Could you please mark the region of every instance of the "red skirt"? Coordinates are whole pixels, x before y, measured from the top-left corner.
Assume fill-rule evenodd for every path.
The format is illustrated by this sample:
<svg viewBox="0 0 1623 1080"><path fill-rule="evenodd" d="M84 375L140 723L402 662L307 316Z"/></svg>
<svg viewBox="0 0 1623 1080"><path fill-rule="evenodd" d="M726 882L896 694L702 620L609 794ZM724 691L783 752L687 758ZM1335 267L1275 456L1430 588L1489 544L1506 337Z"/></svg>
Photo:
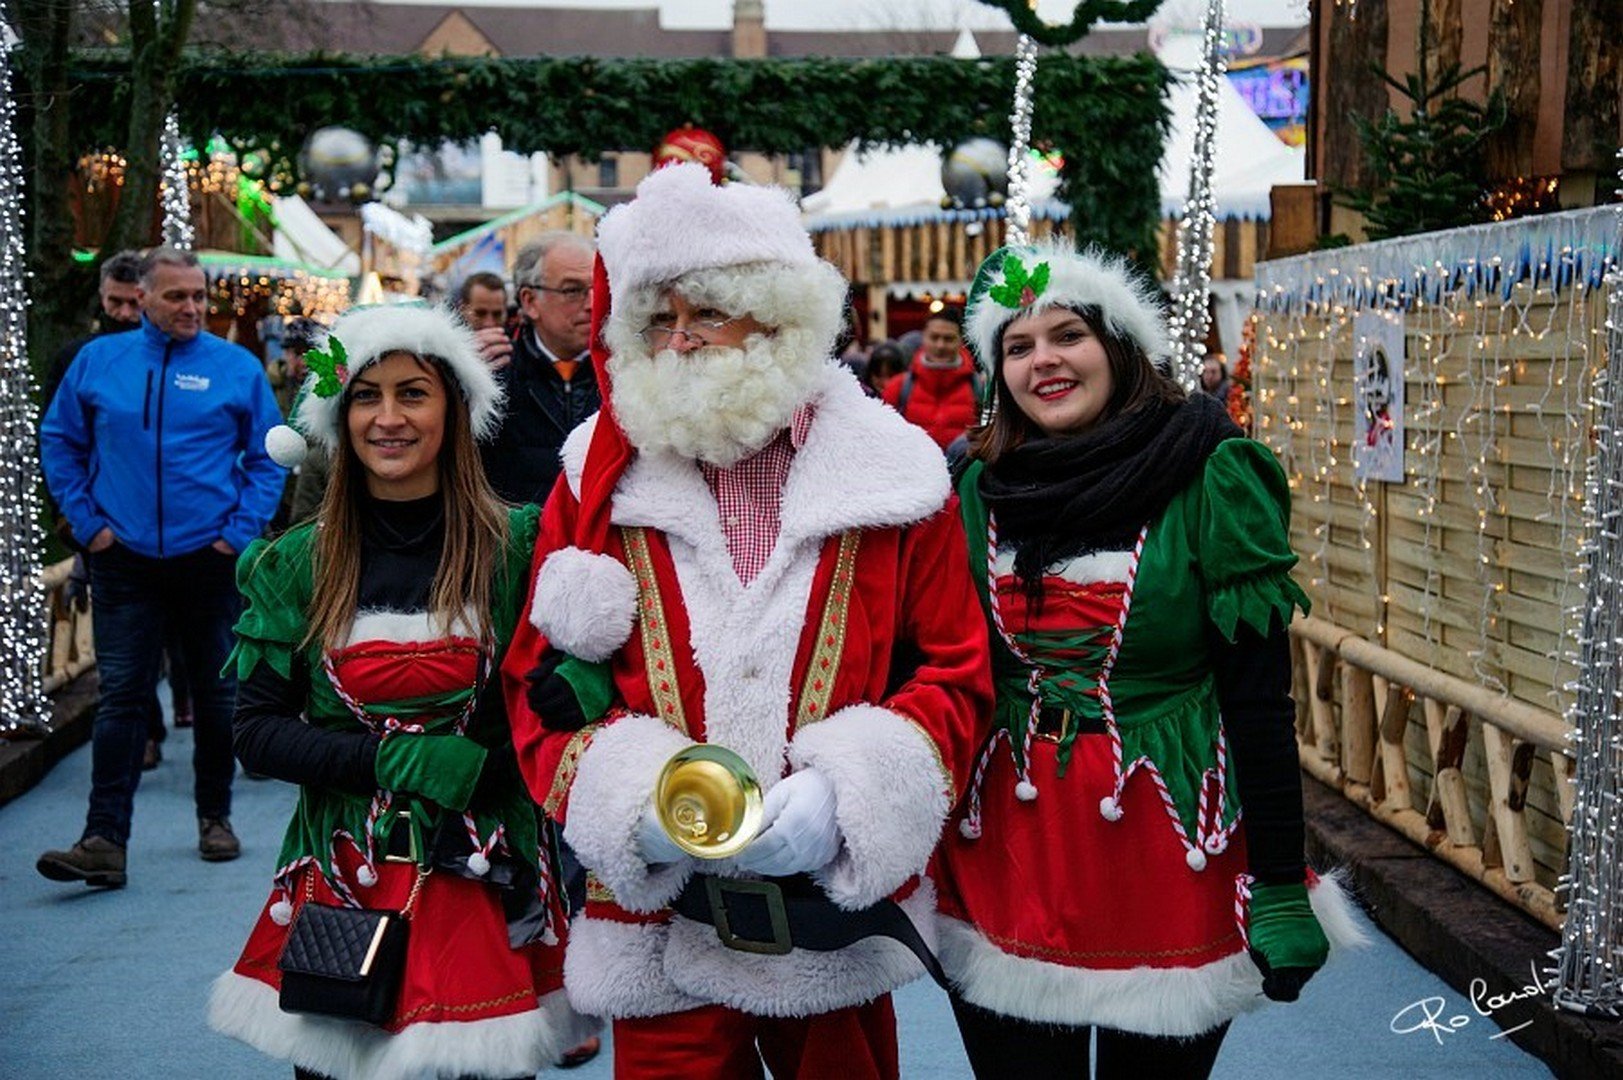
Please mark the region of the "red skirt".
<svg viewBox="0 0 1623 1080"><path fill-rule="evenodd" d="M217 982L210 1010L213 1027L269 1053L338 1079L422 1075L517 1076L539 1072L594 1031L596 1023L573 1013L562 992L563 946L538 943L510 948L502 903L496 888L447 873L431 873L424 882L411 920L403 979L393 1018L381 1029L361 1023L283 1013L275 1005L282 978L277 963L290 930L269 916L277 892L266 903L235 966ZM411 863L379 863L377 885L356 890L363 905L398 911L405 906L418 872ZM316 902L339 903L318 869L307 866L296 872L290 884L296 908L303 903L309 878ZM354 852L341 848L338 857L346 881L354 881Z"/></svg>
<svg viewBox="0 0 1623 1080"><path fill-rule="evenodd" d="M1198 967L1243 949L1235 918L1235 879L1246 867L1243 838L1237 835L1225 853L1209 856L1204 870L1193 871L1152 778L1141 768L1126 782L1119 821L1105 820L1098 807L1114 786L1110 740L1101 734L1078 737L1066 777L1056 775L1056 743L1035 739L1031 777L1040 794L1030 803L1017 800L1011 757L1000 748L984 777L981 839L971 840L949 827L938 850L940 907L944 913L969 923L1006 952L1075 967L1107 969Z"/></svg>

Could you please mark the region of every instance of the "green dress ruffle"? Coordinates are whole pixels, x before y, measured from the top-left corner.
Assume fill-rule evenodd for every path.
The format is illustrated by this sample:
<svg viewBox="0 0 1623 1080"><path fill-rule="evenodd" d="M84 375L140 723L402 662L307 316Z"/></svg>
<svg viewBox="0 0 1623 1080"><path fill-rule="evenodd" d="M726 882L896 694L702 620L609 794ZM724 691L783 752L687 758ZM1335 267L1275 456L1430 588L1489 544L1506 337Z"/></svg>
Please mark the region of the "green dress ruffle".
<svg viewBox="0 0 1623 1080"><path fill-rule="evenodd" d="M1217 445L1199 477L1181 492L1147 531L1121 647L1108 685L1121 738L1124 768L1142 756L1161 774L1187 836L1196 837L1200 788L1206 771L1217 771L1217 742L1221 724L1208 628L1232 643L1242 622L1261 635L1288 623L1294 610L1308 611L1310 600L1289 574L1297 559L1288 541L1289 491L1284 473L1269 449L1251 439L1231 439ZM1096 640L1101 628L1078 628L1077 639L1062 641L1054 633L1016 636L1019 644L1046 672L1038 688L1045 706L1065 708L1095 723L1102 719L1102 703L1094 692L1106 649L1089 649L1090 669L1070 664L1050 672L1042 662L1061 646L1074 657L1080 638ZM1030 712L1027 668L994 634L995 724L1007 730L1018 761ZM992 625L987 574L987 512L977 486L983 463L975 462L965 471L958 488L981 605ZM1240 812L1232 755L1226 761L1226 800L1216 824L1229 828ZM1061 775L1070 758L1069 740L1060 746Z"/></svg>
<svg viewBox="0 0 1623 1080"><path fill-rule="evenodd" d="M311 675L305 720L327 729L356 732L366 730L339 697L323 671L320 643L304 645L313 586L311 558L316 525L308 522L271 541L255 540L238 559L237 582L245 604L235 628L237 642L227 663L243 680L261 663L290 680L295 656L302 656ZM468 810L482 839L490 837L499 826L515 859L537 860L542 832L538 813L519 777L506 723L481 722L477 713L466 734L490 750L481 783ZM372 797L303 785L278 858L279 873L313 859L330 880L334 877L333 854L346 835L364 850ZM497 646L488 666L487 680L499 678L499 664L516 625L527 590L528 569L539 527L539 508L529 505L508 510L509 539L492 581L492 620ZM473 692L473 687L420 698L362 703L369 715L391 715L408 722L429 715L428 732L449 731ZM371 827L381 851L401 811L411 811L412 825L426 839L447 813L431 803L401 793ZM417 845L426 865L429 844Z"/></svg>

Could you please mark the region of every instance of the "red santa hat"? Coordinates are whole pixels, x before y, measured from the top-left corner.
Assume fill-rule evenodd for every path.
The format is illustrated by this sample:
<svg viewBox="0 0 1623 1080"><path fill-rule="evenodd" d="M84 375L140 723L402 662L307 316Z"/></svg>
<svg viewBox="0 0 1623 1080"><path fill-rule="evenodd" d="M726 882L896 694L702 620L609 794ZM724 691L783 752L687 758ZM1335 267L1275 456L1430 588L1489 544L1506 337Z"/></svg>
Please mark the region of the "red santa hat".
<svg viewBox="0 0 1623 1080"><path fill-rule="evenodd" d="M739 184L716 186L704 166L678 163L656 171L639 184L636 200L612 209L600 224L592 287L591 356L603 402L586 454L578 491L579 511L572 546L555 551L540 568L530 619L555 647L587 660L606 660L629 636L635 615L636 585L625 565L607 554L612 496L635 451L615 418L606 329L623 339L643 328L663 289L675 287L687 295L696 294L735 315L750 314L769 327L802 326L814 330L827 351L837 334L845 303L846 283L834 268L817 257L792 196L780 189ZM808 363L823 363L825 356L807 356Z"/></svg>

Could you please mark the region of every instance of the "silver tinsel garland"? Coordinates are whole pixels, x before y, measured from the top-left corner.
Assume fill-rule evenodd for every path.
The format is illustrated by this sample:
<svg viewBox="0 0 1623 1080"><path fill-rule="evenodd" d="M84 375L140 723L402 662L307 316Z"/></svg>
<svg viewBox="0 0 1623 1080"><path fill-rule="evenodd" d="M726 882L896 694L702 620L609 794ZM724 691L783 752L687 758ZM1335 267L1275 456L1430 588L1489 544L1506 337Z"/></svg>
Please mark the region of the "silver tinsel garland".
<svg viewBox="0 0 1623 1080"><path fill-rule="evenodd" d="M194 244L195 232L191 219L189 177L185 166L177 113L171 110L166 117L161 147L163 177L161 184L161 195L163 214L163 236L165 245L181 250L191 250Z"/></svg>
<svg viewBox="0 0 1623 1080"><path fill-rule="evenodd" d="M1571 713L1575 792L1568 844L1568 871L1562 882L1568 909L1558 952L1554 1001L1563 1009L1594 1015L1623 1019L1623 829L1623 619L1623 270L1615 269L1608 280L1607 323L1607 369L1595 378L1594 423L1595 446L1586 483L1586 516L1589 532L1584 548L1586 599L1577 647L1580 676ZM1623 250L1623 212L1619 213L1619 248Z"/></svg>
<svg viewBox="0 0 1623 1080"><path fill-rule="evenodd" d="M1031 205L1030 200L1030 153L1032 121L1034 106L1034 86L1039 46L1030 35L1022 34L1018 38L1016 56L1016 81L1013 109L1011 115L1011 139L1008 161L1008 193L1007 197L1005 243L1011 245L1024 245L1030 242Z"/></svg>
<svg viewBox="0 0 1623 1080"><path fill-rule="evenodd" d="M1174 375L1186 389L1193 389L1198 383L1210 321L1209 301L1216 218L1212 179L1215 165L1219 86L1226 67L1222 52L1225 0L1208 0L1202 26L1202 60L1197 76L1196 129L1188 195L1178 229L1176 269L1172 287L1173 305L1168 321Z"/></svg>
<svg viewBox="0 0 1623 1080"><path fill-rule="evenodd" d="M16 133L11 62L17 40L10 27L0 23L0 733L47 729L51 710L42 684L47 647L46 609L41 562L42 546L34 384L27 351L27 278L25 255L22 150Z"/></svg>

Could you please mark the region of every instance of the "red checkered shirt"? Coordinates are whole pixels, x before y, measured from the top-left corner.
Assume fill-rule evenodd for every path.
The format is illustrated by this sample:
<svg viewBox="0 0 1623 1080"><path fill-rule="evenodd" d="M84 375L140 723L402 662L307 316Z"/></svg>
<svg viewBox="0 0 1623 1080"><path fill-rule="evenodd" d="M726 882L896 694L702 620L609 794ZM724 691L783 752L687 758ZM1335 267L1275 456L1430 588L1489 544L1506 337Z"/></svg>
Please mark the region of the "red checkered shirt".
<svg viewBox="0 0 1623 1080"><path fill-rule="evenodd" d="M747 587L767 564L780 533L783 491L795 453L807 438L815 410L808 405L795 410L790 426L759 451L727 468L701 462L700 469L717 503L720 521L735 572Z"/></svg>

